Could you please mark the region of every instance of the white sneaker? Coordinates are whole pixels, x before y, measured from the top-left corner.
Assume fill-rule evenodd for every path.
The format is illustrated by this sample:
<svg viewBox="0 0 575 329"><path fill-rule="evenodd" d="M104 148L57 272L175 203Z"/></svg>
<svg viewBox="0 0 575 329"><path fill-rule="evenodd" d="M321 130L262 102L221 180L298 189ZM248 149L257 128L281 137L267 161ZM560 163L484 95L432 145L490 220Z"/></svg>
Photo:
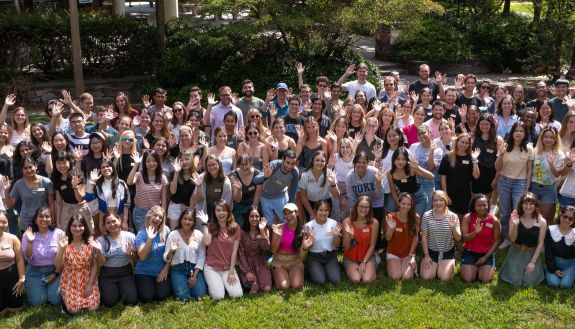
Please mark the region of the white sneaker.
<svg viewBox="0 0 575 329"><path fill-rule="evenodd" d="M504 249L511 245L511 242L508 240L506 240L500 244L498 248L499 250Z"/></svg>

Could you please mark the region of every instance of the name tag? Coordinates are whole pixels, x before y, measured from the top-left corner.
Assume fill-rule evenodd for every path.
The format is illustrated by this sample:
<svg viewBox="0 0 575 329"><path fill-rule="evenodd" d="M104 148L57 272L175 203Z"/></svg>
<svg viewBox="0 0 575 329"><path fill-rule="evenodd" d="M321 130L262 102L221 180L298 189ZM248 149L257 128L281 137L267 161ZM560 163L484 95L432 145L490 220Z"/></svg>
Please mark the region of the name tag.
<svg viewBox="0 0 575 329"><path fill-rule="evenodd" d="M354 128L350 128L349 131L349 132L353 132L356 130Z"/></svg>
<svg viewBox="0 0 575 329"><path fill-rule="evenodd" d="M222 191L222 189L214 189L214 192L217 193L221 193Z"/></svg>
<svg viewBox="0 0 575 329"><path fill-rule="evenodd" d="M490 149L486 149L486 152L489 153L494 153L494 150Z"/></svg>
<svg viewBox="0 0 575 329"><path fill-rule="evenodd" d="M363 228L362 231L364 233L368 233L369 232L369 228Z"/></svg>
<svg viewBox="0 0 575 329"><path fill-rule="evenodd" d="M528 158L528 156L520 156L520 159L523 160L527 160Z"/></svg>
<svg viewBox="0 0 575 329"><path fill-rule="evenodd" d="M39 192L44 192L45 190L45 188L43 187L39 187L34 191Z"/></svg>
<svg viewBox="0 0 575 329"><path fill-rule="evenodd" d="M9 245L3 245L2 248L2 250L7 250L11 248L11 246Z"/></svg>
<svg viewBox="0 0 575 329"><path fill-rule="evenodd" d="M256 239L262 239L262 236L260 235L256 235Z"/></svg>
<svg viewBox="0 0 575 329"><path fill-rule="evenodd" d="M233 141L229 141L228 140L227 145L233 145Z"/></svg>
<svg viewBox="0 0 575 329"><path fill-rule="evenodd" d="M68 188L66 187L68 186L64 185L60 187L60 190L64 190Z"/></svg>
<svg viewBox="0 0 575 329"><path fill-rule="evenodd" d="M164 247L165 246L165 242L161 242L157 244L157 247Z"/></svg>
<svg viewBox="0 0 575 329"><path fill-rule="evenodd" d="M109 251L110 254L114 253L120 248L118 247L113 247L115 248L110 248Z"/></svg>
<svg viewBox="0 0 575 329"><path fill-rule="evenodd" d="M278 180L276 180L275 183L279 186L283 185L282 184L282 182Z"/></svg>
<svg viewBox="0 0 575 329"><path fill-rule="evenodd" d="M493 228L493 224L491 223L487 223L484 225L488 228Z"/></svg>
<svg viewBox="0 0 575 329"><path fill-rule="evenodd" d="M396 230L398 232L403 232L403 228L401 228L397 227Z"/></svg>
<svg viewBox="0 0 575 329"><path fill-rule="evenodd" d="M248 191L252 191L255 190L255 186L249 186L248 189Z"/></svg>
<svg viewBox="0 0 575 329"><path fill-rule="evenodd" d="M407 181L407 179L401 179L402 184L403 183L406 183Z"/></svg>
<svg viewBox="0 0 575 329"><path fill-rule="evenodd" d="M451 114L450 117L452 118L456 118L457 117L456 114Z"/></svg>
<svg viewBox="0 0 575 329"><path fill-rule="evenodd" d="M465 164L469 164L469 160L462 160L462 163Z"/></svg>

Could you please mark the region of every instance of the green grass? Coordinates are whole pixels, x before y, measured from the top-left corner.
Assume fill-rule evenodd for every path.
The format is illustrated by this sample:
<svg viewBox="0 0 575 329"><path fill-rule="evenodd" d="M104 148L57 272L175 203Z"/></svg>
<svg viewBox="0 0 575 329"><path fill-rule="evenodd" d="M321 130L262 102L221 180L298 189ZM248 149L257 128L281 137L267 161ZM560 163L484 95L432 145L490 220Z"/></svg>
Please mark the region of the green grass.
<svg viewBox="0 0 575 329"><path fill-rule="evenodd" d="M457 276L453 281L444 283L436 280L427 282L420 279L412 281L395 283L384 277L385 273L381 267L374 285L353 285L346 281L340 284L321 287L307 284L302 291L276 292L245 297L235 300L227 299L216 303L207 297L198 302L183 303L173 300L130 307L118 306L111 309L103 308L94 313L85 312L73 317L61 316L59 307L36 307L0 320L1 328L134 328L337 328L454 328L458 327L475 328L572 328L575 321L575 290L552 289L544 285L533 288L514 289L510 285L496 281L486 286L478 283L464 284ZM498 265L504 253L499 252Z"/></svg>
<svg viewBox="0 0 575 329"><path fill-rule="evenodd" d="M525 1L527 2L522 2L516 3L518 2L512 2L510 8L511 12L516 12L524 14L531 16L533 16L533 4L529 2Z"/></svg>

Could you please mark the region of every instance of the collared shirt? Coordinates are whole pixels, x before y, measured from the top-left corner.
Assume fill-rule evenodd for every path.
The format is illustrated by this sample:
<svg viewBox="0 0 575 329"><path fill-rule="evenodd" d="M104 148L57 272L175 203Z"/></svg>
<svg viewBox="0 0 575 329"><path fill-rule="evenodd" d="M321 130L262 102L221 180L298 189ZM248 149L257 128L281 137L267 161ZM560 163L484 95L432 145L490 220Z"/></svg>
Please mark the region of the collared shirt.
<svg viewBox="0 0 575 329"><path fill-rule="evenodd" d="M221 102L212 107L211 112L210 125L211 123L212 140L213 138L213 133L217 127L224 127L224 118L226 113L231 111L235 112L237 116L236 129L238 129L244 125L243 115L241 111L236 105L230 104L227 106L223 105Z"/></svg>

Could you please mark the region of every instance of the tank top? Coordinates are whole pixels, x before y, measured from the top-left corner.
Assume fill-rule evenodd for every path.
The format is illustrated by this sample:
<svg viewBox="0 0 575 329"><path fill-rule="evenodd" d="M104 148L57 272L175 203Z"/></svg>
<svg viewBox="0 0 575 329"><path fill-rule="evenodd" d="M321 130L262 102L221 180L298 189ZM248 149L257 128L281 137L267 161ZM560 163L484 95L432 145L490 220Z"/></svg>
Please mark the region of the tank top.
<svg viewBox="0 0 575 329"><path fill-rule="evenodd" d="M263 166L263 162L262 157L251 156L252 164L253 168L254 168L261 171Z"/></svg>
<svg viewBox="0 0 575 329"><path fill-rule="evenodd" d="M409 175L407 179L398 180L394 178L393 177L393 181L397 188L400 192L406 192L412 194L416 192L420 189L420 185L417 181L417 179L415 175L414 176L410 176Z"/></svg>
<svg viewBox="0 0 575 329"><path fill-rule="evenodd" d="M285 254L293 254L297 252L294 248L293 249L292 243L295 237L295 229L290 229L287 224L283 225L282 235L279 248L278 249L279 252Z"/></svg>
<svg viewBox="0 0 575 329"><path fill-rule="evenodd" d="M354 238L356 242L356 245L349 248L348 250L344 251L344 258L354 261L359 262L363 261L366 254L369 248L371 240L371 232L372 228L371 224L367 224L361 228L356 227L355 222L351 221L352 228L354 229Z"/></svg>
<svg viewBox="0 0 575 329"><path fill-rule="evenodd" d="M3 233L0 242L0 270L5 269L15 264L15 252L13 248L13 243L10 238L11 234L7 233Z"/></svg>
<svg viewBox="0 0 575 329"><path fill-rule="evenodd" d="M493 243L494 229L493 221L494 219L493 215L489 214L487 218L482 224L482 228L481 232L472 239L472 240L465 242L463 246L464 248L476 253L487 253L491 247ZM477 220L477 216L476 213L470 213L469 234L475 231L474 226Z"/></svg>
<svg viewBox="0 0 575 329"><path fill-rule="evenodd" d="M287 148L283 150L278 150L278 159L283 159L285 152L289 150L289 148Z"/></svg>
<svg viewBox="0 0 575 329"><path fill-rule="evenodd" d="M310 149L306 144L304 147L300 155L300 162L299 167L307 168L312 159L313 154L318 151L322 151L322 145L320 144L319 146L313 149Z"/></svg>
<svg viewBox="0 0 575 329"><path fill-rule="evenodd" d="M518 226L517 238L515 244L522 245L527 247L534 248L537 246L539 236L540 226L534 226L529 229L525 227L521 221Z"/></svg>
<svg viewBox="0 0 575 329"><path fill-rule="evenodd" d="M410 232L408 225L408 222L401 222L398 218L398 213L392 213L391 215L396 224L396 228L393 234L391 239L388 244L387 252L401 258L407 257L409 254L413 237Z"/></svg>

